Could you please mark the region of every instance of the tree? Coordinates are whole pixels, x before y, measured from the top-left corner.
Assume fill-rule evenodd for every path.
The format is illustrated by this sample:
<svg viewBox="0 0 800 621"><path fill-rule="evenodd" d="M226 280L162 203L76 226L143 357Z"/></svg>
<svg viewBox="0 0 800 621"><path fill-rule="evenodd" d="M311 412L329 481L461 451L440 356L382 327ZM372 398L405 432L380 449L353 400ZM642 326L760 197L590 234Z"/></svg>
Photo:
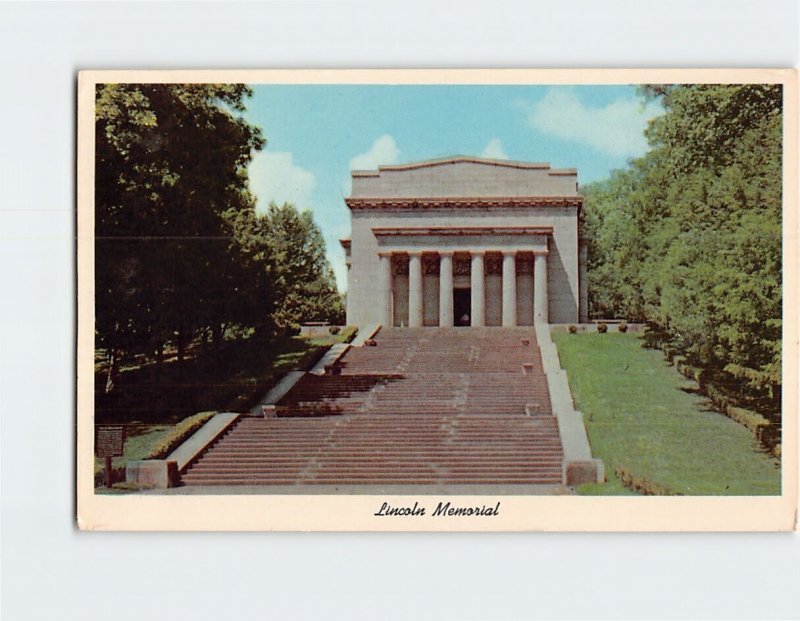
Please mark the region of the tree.
<svg viewBox="0 0 800 621"><path fill-rule="evenodd" d="M333 272L325 255L325 243L310 211L298 212L293 205L286 203L281 206L271 204L264 218L274 256L275 268L275 282L277 301L274 318L277 325L285 327L307 321L325 321L338 324L344 321L343 303L336 287Z"/></svg>
<svg viewBox="0 0 800 621"><path fill-rule="evenodd" d="M590 288L593 312L602 316L618 315L648 321L696 364L737 385L739 391L768 397L775 408L780 391L781 259L781 88L773 85L672 85L647 87L647 95L662 98L667 113L654 119L646 132L652 149L624 171L615 171L609 180L587 186L585 225L590 239Z"/></svg>
<svg viewBox="0 0 800 621"><path fill-rule="evenodd" d="M161 350L168 340L177 344L179 358L198 329L212 328L227 320L231 306L247 293L230 288L230 281L236 278L237 265L226 213L253 211L254 203L246 188L246 168L254 152L264 145L260 131L238 116L250 91L245 85L182 84L99 84L96 95L96 181L95 185L96 283L97 343L115 356L115 352L148 353Z"/></svg>

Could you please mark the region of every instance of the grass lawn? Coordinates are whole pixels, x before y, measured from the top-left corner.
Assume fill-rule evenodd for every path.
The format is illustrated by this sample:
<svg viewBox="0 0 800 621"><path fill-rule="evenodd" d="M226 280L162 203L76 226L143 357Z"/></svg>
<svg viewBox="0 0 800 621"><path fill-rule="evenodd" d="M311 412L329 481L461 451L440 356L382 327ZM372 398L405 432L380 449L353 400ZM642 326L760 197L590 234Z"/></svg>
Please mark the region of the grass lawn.
<svg viewBox="0 0 800 621"><path fill-rule="evenodd" d="M581 486L578 493L613 495L631 493L616 476L615 470L620 465L635 475L685 495L779 495L781 491L779 462L761 449L750 432L745 427L710 409L710 401L694 392L694 385L667 364L659 351L642 348L642 338L632 334L552 334L563 366L567 371L576 408L583 412L593 455L604 460L607 484Z"/></svg>

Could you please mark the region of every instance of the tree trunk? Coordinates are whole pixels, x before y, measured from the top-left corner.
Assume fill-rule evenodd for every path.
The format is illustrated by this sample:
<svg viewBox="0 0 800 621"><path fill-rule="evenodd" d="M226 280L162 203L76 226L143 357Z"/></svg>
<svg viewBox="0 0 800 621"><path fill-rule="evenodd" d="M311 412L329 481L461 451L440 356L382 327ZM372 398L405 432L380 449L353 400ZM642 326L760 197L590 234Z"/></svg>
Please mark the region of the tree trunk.
<svg viewBox="0 0 800 621"><path fill-rule="evenodd" d="M162 373L163 368L164 356L164 342L159 342L156 351L156 365L155 374L156 378L160 378Z"/></svg>
<svg viewBox="0 0 800 621"><path fill-rule="evenodd" d="M179 364L182 364L185 358L186 342L186 337L185 330L183 324L181 324L178 329L177 342L177 360Z"/></svg>
<svg viewBox="0 0 800 621"><path fill-rule="evenodd" d="M221 344L224 331L224 327L222 323L217 323L215 322L212 326L212 340L214 349L218 350Z"/></svg>
<svg viewBox="0 0 800 621"><path fill-rule="evenodd" d="M105 387L105 394L109 394L113 389L118 368L118 358L114 349L112 347L109 351L108 370L107 379Z"/></svg>

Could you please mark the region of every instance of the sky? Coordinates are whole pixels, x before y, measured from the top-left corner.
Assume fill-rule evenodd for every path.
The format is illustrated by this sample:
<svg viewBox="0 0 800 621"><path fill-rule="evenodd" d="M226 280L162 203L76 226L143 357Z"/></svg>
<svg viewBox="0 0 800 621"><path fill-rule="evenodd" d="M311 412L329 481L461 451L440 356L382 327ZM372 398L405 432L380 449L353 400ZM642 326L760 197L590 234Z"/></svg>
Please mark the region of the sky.
<svg viewBox="0 0 800 621"><path fill-rule="evenodd" d="M254 96L247 101L246 120L261 128L268 145L255 156L249 167L250 188L257 198L257 210L265 211L270 202L295 204L300 210L310 209L321 230L340 291L346 291L346 268L339 240L350 236L349 212L343 200L350 192L350 171L457 155L549 163L555 168L577 168L580 185L608 177L613 169L624 168L629 159L643 155L648 148L643 133L648 121L663 112L660 104L638 95L635 86L379 85L253 85Z"/></svg>

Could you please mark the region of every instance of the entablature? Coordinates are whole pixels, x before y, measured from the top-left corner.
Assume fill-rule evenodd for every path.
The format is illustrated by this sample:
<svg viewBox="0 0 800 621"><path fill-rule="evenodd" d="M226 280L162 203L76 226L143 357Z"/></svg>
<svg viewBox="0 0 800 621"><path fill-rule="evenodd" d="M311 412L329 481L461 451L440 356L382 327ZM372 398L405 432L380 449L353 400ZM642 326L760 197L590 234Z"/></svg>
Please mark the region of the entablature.
<svg viewBox="0 0 800 621"><path fill-rule="evenodd" d="M467 209L553 207L575 207L580 209L585 199L581 196L516 196L512 197L348 197L344 199L350 210L371 209L424 209L463 208Z"/></svg>

